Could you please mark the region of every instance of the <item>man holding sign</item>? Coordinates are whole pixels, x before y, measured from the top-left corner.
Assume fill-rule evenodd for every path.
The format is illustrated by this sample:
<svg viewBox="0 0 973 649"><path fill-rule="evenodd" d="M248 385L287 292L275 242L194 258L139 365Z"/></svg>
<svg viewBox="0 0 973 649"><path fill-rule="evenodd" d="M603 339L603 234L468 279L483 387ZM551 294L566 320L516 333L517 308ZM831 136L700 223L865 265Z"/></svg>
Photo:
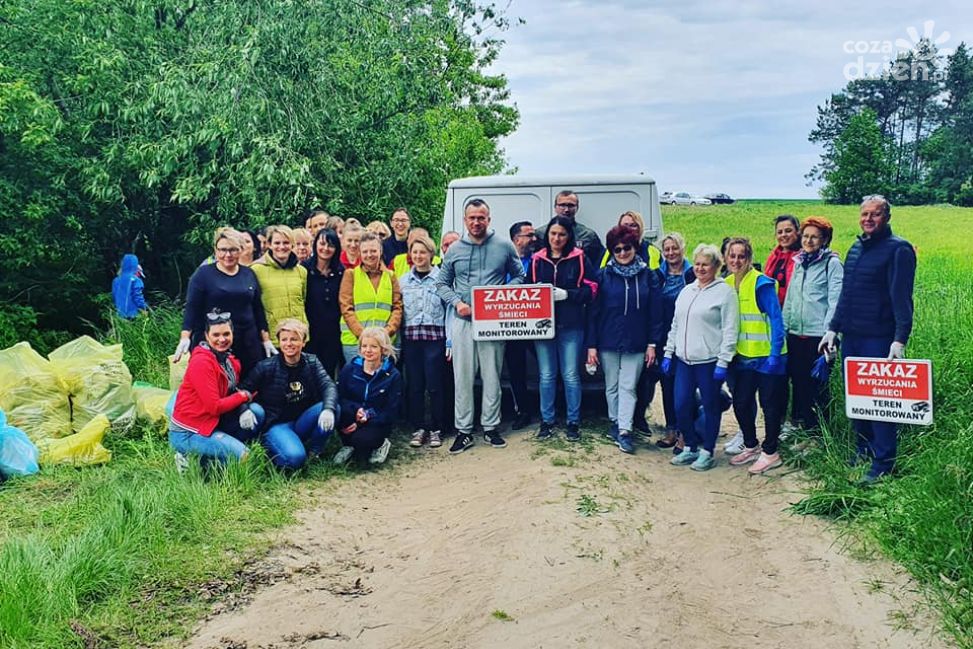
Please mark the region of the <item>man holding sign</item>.
<svg viewBox="0 0 973 649"><path fill-rule="evenodd" d="M913 325L913 292L916 264L915 251L909 242L893 234L889 223L891 216L890 202L881 195L871 195L864 198L861 204L859 221L862 232L847 254L841 294L829 330L822 340L818 351L834 351L837 335L842 334L844 357L880 358L890 360L901 359ZM893 470L897 449L897 428L895 423L852 418L857 435L858 459L872 457L872 464L863 481L870 484Z"/></svg>
<svg viewBox="0 0 973 649"><path fill-rule="evenodd" d="M455 424L457 435L449 453L460 453L473 446L474 412L474 381L479 368L482 386L482 402L481 419L485 440L496 449L507 445L499 433L501 397L500 379L505 345L502 340L478 341L473 338L471 289L475 286L503 285L510 276L509 284L522 284L525 276L524 268L512 244L496 236L490 225L489 205L481 199L471 199L464 208L465 235L450 247L443 261L436 283L438 296L455 309L456 316L452 325L452 356L455 379Z"/></svg>

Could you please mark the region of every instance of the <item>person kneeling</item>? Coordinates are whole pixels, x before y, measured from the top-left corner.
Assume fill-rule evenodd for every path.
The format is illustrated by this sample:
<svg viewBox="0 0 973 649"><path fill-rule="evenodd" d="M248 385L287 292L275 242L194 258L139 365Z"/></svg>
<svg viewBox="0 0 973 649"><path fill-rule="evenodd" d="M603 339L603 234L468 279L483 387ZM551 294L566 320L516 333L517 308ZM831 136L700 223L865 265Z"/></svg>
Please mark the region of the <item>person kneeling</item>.
<svg viewBox="0 0 973 649"><path fill-rule="evenodd" d="M386 460L391 445L388 439L399 408L402 388L401 376L394 364L395 353L388 335L382 327L367 327L361 333L358 346L359 354L340 371L338 386L341 417L339 428L343 447L334 458L334 464L343 464L354 456L360 463L366 459L373 464L381 464Z"/></svg>
<svg viewBox="0 0 973 649"><path fill-rule="evenodd" d="M255 394L256 404L251 410L262 409L264 414L264 430L261 440L273 464L279 468L293 470L301 468L309 458L320 454L336 423L338 408L338 391L323 365L315 355L303 352L307 339L308 327L297 319L285 319L277 325L276 333L280 354L260 361L246 377L243 383L244 388ZM258 419L244 412L239 420L242 429L259 430Z"/></svg>

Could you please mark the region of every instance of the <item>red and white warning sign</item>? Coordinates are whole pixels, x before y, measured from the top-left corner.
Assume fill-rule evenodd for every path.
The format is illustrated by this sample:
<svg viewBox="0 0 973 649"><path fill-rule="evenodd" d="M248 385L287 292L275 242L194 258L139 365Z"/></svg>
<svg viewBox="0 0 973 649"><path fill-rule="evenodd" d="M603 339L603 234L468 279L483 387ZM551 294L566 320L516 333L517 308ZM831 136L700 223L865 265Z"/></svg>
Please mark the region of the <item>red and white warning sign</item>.
<svg viewBox="0 0 973 649"><path fill-rule="evenodd" d="M529 285L485 286L472 288L472 320L474 340L551 339L555 336L554 321L554 306L552 285Z"/></svg>
<svg viewBox="0 0 973 649"><path fill-rule="evenodd" d="M932 366L930 360L897 360L889 361L881 359L852 357L844 359L846 414L849 418L919 425L931 425L933 421L932 380Z"/></svg>

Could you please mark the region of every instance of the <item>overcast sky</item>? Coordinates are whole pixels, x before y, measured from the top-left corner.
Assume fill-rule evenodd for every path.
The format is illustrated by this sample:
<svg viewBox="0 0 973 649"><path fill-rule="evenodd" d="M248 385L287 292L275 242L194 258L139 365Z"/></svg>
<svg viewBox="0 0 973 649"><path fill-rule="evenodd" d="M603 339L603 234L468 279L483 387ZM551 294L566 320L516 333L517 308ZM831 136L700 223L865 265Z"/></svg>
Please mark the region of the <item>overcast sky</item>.
<svg viewBox="0 0 973 649"><path fill-rule="evenodd" d="M945 48L955 48L961 40L973 45L973 14L968 0L901 1L702 2L695 0L664 0L655 2L588 0L512 0L507 15L527 20L503 34L506 44L492 71L505 73L522 118L518 131L503 142L509 161L524 174L645 172L656 179L661 190L728 193L741 197L817 197L817 187L807 187L804 176L818 159L819 150L806 139L816 120L816 107L847 83L846 75L866 74L893 56L888 50L911 42L926 31Z"/></svg>

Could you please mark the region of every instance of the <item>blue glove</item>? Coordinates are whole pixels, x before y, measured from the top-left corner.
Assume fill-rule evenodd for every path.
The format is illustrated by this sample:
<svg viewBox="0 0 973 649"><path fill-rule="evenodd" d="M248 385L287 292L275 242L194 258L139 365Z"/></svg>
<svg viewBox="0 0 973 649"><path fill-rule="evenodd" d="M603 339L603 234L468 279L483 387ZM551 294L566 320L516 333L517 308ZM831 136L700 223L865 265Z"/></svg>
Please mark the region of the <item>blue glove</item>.
<svg viewBox="0 0 973 649"><path fill-rule="evenodd" d="M765 365L766 373L776 373L780 369L781 365L781 357L778 355L772 355L767 358Z"/></svg>
<svg viewBox="0 0 973 649"><path fill-rule="evenodd" d="M673 370L672 365L672 359L668 357L664 357L661 362L660 365L661 370L664 375L671 375Z"/></svg>
<svg viewBox="0 0 973 649"><path fill-rule="evenodd" d="M717 365L714 369L713 376L713 380L721 383L726 380L728 371L726 367L722 367Z"/></svg>

